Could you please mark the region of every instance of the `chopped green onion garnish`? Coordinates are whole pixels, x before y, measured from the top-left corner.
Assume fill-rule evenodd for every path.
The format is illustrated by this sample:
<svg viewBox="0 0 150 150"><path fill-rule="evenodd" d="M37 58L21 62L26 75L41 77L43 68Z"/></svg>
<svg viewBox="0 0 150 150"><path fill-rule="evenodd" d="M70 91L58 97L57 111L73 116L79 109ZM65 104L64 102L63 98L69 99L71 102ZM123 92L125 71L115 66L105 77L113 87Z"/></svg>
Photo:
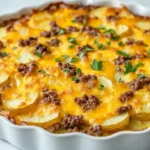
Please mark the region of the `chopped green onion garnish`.
<svg viewBox="0 0 150 150"><path fill-rule="evenodd" d="M102 70L102 66L103 62L101 61L96 61L96 59L94 59L91 65L91 68L94 70Z"/></svg>

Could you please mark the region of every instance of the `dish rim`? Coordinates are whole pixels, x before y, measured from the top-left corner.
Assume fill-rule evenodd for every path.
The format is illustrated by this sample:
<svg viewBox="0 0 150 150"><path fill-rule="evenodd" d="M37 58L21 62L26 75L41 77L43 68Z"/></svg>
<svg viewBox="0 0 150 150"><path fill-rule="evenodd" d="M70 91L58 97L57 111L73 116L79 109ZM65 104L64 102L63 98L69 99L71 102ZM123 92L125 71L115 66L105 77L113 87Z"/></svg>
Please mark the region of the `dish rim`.
<svg viewBox="0 0 150 150"><path fill-rule="evenodd" d="M150 132L150 128L144 129L146 130L136 131L119 131L110 135L106 136L94 136L79 132L75 132L67 133L57 134L49 132L40 127L31 125L29 126L24 126L16 125L12 123L6 118L2 116L0 116L0 120L1 120L6 124L13 128L24 130L29 130L27 129L34 130L37 132L42 132L42 134L46 134L57 138L57 137L62 138L76 136L81 136L87 138L91 140L97 140L95 141L99 140L103 141L110 140L113 138L116 138L123 135L139 135L139 134L141 135L147 133L149 133Z"/></svg>
<svg viewBox="0 0 150 150"><path fill-rule="evenodd" d="M21 17L24 13L26 15L32 13L34 9L42 10L52 3L57 3L61 2L71 4L93 5L97 5L97 4L93 4L94 2L95 1L100 6L105 6L120 7L124 5L131 11L132 9L132 13L142 13L137 15L145 16L143 15L150 17L150 7L149 9L144 6L140 4L132 3L128 4L124 4L120 1L116 0L106 0L108 1L101 0L67 0L48 0L50 1L42 4L38 4L33 6L28 7L24 7L12 12L10 12L6 14L0 14L0 22L5 20L14 19ZM0 116L0 120L12 128L24 130L33 130L37 132L42 132L42 134L46 134L49 136L62 138L69 137L73 137L78 136L86 138L91 140L102 141L106 141L110 140L114 138L118 138L119 136L130 135L142 135L146 133L150 133L150 127L146 129L138 131L119 131L110 135L106 136L94 136L79 132L64 133L58 134L52 133L40 127L31 125L25 126L17 125L10 122L6 117ZM139 11L140 9L144 11L142 12ZM134 7L135 9L132 8ZM138 10L139 12L136 11Z"/></svg>

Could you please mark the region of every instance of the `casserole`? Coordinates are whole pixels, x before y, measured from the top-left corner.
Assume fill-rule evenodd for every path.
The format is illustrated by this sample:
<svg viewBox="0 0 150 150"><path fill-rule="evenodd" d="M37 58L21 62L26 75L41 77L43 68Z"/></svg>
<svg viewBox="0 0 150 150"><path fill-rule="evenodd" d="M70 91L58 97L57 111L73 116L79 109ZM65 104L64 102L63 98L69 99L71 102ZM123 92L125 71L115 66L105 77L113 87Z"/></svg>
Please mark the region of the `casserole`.
<svg viewBox="0 0 150 150"><path fill-rule="evenodd" d="M42 149L42 147L39 147L42 146L42 142L41 142L41 145L37 145L37 148L36 145L33 146L32 149ZM88 142L88 143L91 143L89 144L88 148L92 148L91 146L92 146L92 143L91 142ZM81 149L82 148L82 145L79 145ZM63 135L60 135L60 137L63 136ZM54 146L56 146L57 147L56 143ZM105 150L107 147L104 147ZM19 129L18 129L18 133L19 133ZM77 133L74 134L79 135ZM99 141L99 145L101 142ZM76 142L76 146L78 145ZM30 149L31 147L26 149ZM76 147L76 149L80 149ZM119 147L115 147L119 149ZM107 143L108 146L111 142L109 144ZM53 139L56 139L53 137ZM77 138L77 139L80 139L80 138ZM81 141L82 141L82 138L81 138ZM103 138L100 139L103 140ZM69 142L69 144L72 144ZM122 150L124 147L122 147ZM56 149L56 148L53 148L53 149ZM7 129L9 131L9 129ZM54 136L56 136L55 134ZM64 135L65 137L66 135ZM70 138L70 140L72 139ZM5 128L4 131L5 131ZM75 140L72 140L75 141ZM147 142L148 145L148 142ZM67 145L64 145L67 146ZM116 145L113 145L116 146ZM5 134L4 135L5 136ZM35 135L33 134L33 135ZM67 139L67 137L66 138ZM32 141L34 143L34 142ZM46 148L44 147L46 149ZM10 131L11 132L11 131ZM145 134L146 135L146 134ZM34 139L34 138L33 138ZM109 139L109 138L108 139ZM115 139L115 138L114 139ZM112 140L113 141L113 140ZM36 141L35 142L36 142ZM123 145L123 144L122 144ZM145 144L146 145L146 144ZM31 146L31 145L30 145ZM59 145L60 146L60 145ZM103 146L103 145L102 145ZM35 147L34 146L35 146ZM84 147L85 148L85 147ZM126 147L127 148L127 147ZM132 148L133 149L133 148Z"/></svg>

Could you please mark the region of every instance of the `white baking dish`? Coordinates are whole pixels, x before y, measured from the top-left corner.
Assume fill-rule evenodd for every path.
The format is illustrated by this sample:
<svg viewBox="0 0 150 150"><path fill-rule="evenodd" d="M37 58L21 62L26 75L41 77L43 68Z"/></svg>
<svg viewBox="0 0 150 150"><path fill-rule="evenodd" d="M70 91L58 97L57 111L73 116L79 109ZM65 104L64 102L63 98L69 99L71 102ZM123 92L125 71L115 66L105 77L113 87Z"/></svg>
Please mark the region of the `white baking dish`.
<svg viewBox="0 0 150 150"><path fill-rule="evenodd" d="M57 134L52 134L41 128L32 126L19 126L11 124L6 118L0 117L0 139L4 139L17 147L22 150L150 150L150 128L143 131L133 132L129 131L125 131L119 132L107 137L93 137L85 134L79 133L73 133L63 134L55 135ZM35 1L37 0L31 0L30 5L24 0L19 2L16 10L13 6L6 10L1 10L0 19L1 21L5 19L16 18L23 14L31 13L33 8L39 8L43 9L45 7L51 2L59 2L59 0L45 0L44 4L41 0L41 5L40 3L36 4ZM84 5L107 5L119 7L121 6L121 3L117 1L113 1L91 0L65 0L62 2L71 3L80 3ZM132 12L137 14L142 15L150 16L150 9L138 4L131 3L126 5ZM1 4L4 2L0 2Z"/></svg>

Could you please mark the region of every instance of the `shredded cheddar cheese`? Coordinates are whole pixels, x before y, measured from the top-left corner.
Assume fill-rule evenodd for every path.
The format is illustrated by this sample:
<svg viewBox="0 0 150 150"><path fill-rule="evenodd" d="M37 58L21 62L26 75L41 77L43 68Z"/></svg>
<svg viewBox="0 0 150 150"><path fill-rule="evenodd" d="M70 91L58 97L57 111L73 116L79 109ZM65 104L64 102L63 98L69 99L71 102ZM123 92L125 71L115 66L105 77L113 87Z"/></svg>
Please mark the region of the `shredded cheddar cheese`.
<svg viewBox="0 0 150 150"><path fill-rule="evenodd" d="M122 130L142 130L149 127L150 115L150 94L149 90L150 78L150 51L150 43L149 39L150 35L150 20L147 18L136 16L131 13L124 7L120 8L104 7L86 7L76 8L72 7L58 8L59 4L52 4L58 7L56 10L52 11L50 7L42 11L37 11L32 14L25 20L26 16L0 27L0 81L1 97L0 114L8 118L12 118L16 124L36 125L49 130L54 127L56 133L64 133L68 131L84 131L87 133L98 136L101 135L107 135ZM54 125L59 124L58 129ZM12 27L7 28L11 23ZM92 129L90 133L89 128Z"/></svg>

